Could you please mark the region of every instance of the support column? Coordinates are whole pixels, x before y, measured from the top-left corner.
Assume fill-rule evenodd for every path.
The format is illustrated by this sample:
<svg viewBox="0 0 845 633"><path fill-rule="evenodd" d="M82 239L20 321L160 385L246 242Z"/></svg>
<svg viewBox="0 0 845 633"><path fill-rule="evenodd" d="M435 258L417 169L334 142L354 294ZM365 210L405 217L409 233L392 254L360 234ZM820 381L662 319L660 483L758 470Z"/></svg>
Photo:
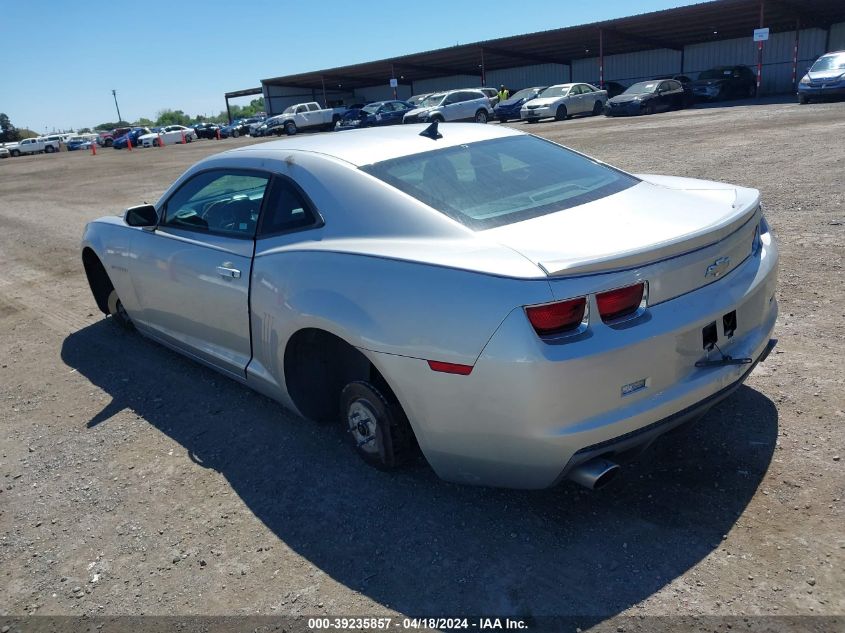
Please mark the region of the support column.
<svg viewBox="0 0 845 633"><path fill-rule="evenodd" d="M603 39L603 29L599 28L599 86L599 88L604 90L604 62Z"/></svg>
<svg viewBox="0 0 845 633"><path fill-rule="evenodd" d="M756 88L756 96L758 99L761 95L762 72L763 52L763 40L758 43L757 79ZM761 0L760 5L760 24L759 28L764 28L764 0Z"/></svg>
<svg viewBox="0 0 845 633"><path fill-rule="evenodd" d="M232 122L232 117L231 113L229 100L228 95L225 99L228 122L230 125Z"/></svg>
<svg viewBox="0 0 845 633"><path fill-rule="evenodd" d="M324 77L321 75L322 92L323 96L323 107L326 108L328 107L327 102L327 98L325 82Z"/></svg>
<svg viewBox="0 0 845 633"><path fill-rule="evenodd" d="M792 65L792 86L793 90L797 88L797 83L798 79L797 75L798 69L799 44L800 26L800 18L796 18L796 23Z"/></svg>
<svg viewBox="0 0 845 633"><path fill-rule="evenodd" d="M481 83L482 87L486 86L486 74L485 69L484 50L485 49L481 48Z"/></svg>

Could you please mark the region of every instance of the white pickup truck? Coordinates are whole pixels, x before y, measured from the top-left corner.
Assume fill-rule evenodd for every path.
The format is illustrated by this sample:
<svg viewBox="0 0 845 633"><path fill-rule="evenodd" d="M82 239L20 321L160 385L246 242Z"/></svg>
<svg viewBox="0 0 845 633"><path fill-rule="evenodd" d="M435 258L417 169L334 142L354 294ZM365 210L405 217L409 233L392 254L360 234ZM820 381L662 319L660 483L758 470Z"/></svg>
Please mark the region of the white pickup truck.
<svg viewBox="0 0 845 633"><path fill-rule="evenodd" d="M282 120L282 127L287 135L296 134L298 130L321 128L328 130L333 130L336 122L340 119L346 108L322 109L316 101L288 106L278 118Z"/></svg>
<svg viewBox="0 0 845 633"><path fill-rule="evenodd" d="M11 156L16 157L22 155L41 153L53 153L60 150L60 140L48 140L44 138L29 138L23 140L16 144L7 144L6 146L9 150Z"/></svg>

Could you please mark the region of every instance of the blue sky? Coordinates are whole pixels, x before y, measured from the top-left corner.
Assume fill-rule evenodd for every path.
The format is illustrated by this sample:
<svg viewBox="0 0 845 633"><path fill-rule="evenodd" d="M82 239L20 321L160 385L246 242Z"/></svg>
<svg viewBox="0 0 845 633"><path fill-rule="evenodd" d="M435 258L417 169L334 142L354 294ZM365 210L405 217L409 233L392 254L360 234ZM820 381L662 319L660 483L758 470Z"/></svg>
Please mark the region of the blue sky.
<svg viewBox="0 0 845 633"><path fill-rule="evenodd" d="M111 90L116 88L122 117L131 121L166 108L181 109L190 114L215 114L224 108L223 92L259 86L263 78L321 69L482 40L585 23L690 4L684 0L606 0L602 2L542 2L528 10L525 2L489 0L483 3L460 0L402 0L368 3L328 0L289 2L251 0L244 4L214 0L146 1L3 0L3 59L0 86L0 112L6 112L14 125L39 131L86 126L117 119Z"/></svg>

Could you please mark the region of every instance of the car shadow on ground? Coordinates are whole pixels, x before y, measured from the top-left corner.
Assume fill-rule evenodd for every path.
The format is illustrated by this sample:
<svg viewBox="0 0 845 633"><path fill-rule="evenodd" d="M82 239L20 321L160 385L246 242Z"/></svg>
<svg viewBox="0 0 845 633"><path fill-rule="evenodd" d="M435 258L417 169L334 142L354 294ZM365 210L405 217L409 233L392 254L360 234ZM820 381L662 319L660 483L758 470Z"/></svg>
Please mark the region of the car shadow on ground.
<svg viewBox="0 0 845 633"><path fill-rule="evenodd" d="M283 542L333 579L381 604L409 615L456 615L576 616L579 627L591 626L643 600L697 564L720 544L753 496L771 461L778 429L777 409L767 397L745 386L687 431L664 437L605 489L590 493L570 483L545 491L513 491L457 486L440 481L424 463L389 475L366 467L340 439L339 430L305 421L240 385L104 320L66 337L61 352L62 360L111 396L113 401L87 423L100 424L127 407L184 447L192 460L223 475L246 506Z"/></svg>

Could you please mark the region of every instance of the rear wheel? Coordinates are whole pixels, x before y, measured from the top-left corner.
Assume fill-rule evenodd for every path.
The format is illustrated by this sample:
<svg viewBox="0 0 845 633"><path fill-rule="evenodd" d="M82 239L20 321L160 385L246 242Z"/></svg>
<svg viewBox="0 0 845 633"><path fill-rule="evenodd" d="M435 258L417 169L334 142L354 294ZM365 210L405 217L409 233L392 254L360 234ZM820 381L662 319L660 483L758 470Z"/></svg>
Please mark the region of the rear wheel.
<svg viewBox="0 0 845 633"><path fill-rule="evenodd" d="M798 103L803 105L809 103L809 101L806 96L802 95L798 95Z"/></svg>
<svg viewBox="0 0 845 633"><path fill-rule="evenodd" d="M112 289L108 298L108 307L109 313L116 323L125 329L130 330L134 327L130 318L117 294L116 290Z"/></svg>
<svg viewBox="0 0 845 633"><path fill-rule="evenodd" d="M593 110L593 116L597 116L601 114L604 108L603 103L599 100L597 100L594 105Z"/></svg>
<svg viewBox="0 0 845 633"><path fill-rule="evenodd" d="M233 138L237 138L240 136L240 132L236 129L232 131L232 136Z"/></svg>
<svg viewBox="0 0 845 633"><path fill-rule="evenodd" d="M10 150L10 156L15 157L21 156L20 155L20 151L16 149L12 149L14 150Z"/></svg>
<svg viewBox="0 0 845 633"><path fill-rule="evenodd" d="M560 121L565 120L568 115L566 106L560 105L557 109L555 115L555 120Z"/></svg>
<svg viewBox="0 0 845 633"><path fill-rule="evenodd" d="M53 153L57 150L51 145L49 145L45 147L45 153Z"/></svg>
<svg viewBox="0 0 845 633"><path fill-rule="evenodd" d="M653 103L648 103L644 106L643 110L646 115L650 115L655 113L655 107Z"/></svg>
<svg viewBox="0 0 845 633"><path fill-rule="evenodd" d="M411 454L413 446L413 434L407 419L399 405L391 404L375 385L365 381L355 381L350 383L342 390L340 400L343 430L360 457L369 464L381 470L390 470L406 462Z"/></svg>
<svg viewBox="0 0 845 633"><path fill-rule="evenodd" d="M297 132L297 127L294 121L289 121L284 124L284 130L287 135L295 135Z"/></svg>
<svg viewBox="0 0 845 633"><path fill-rule="evenodd" d="M488 113L484 110L478 110L475 115L475 122L485 124L488 122Z"/></svg>

